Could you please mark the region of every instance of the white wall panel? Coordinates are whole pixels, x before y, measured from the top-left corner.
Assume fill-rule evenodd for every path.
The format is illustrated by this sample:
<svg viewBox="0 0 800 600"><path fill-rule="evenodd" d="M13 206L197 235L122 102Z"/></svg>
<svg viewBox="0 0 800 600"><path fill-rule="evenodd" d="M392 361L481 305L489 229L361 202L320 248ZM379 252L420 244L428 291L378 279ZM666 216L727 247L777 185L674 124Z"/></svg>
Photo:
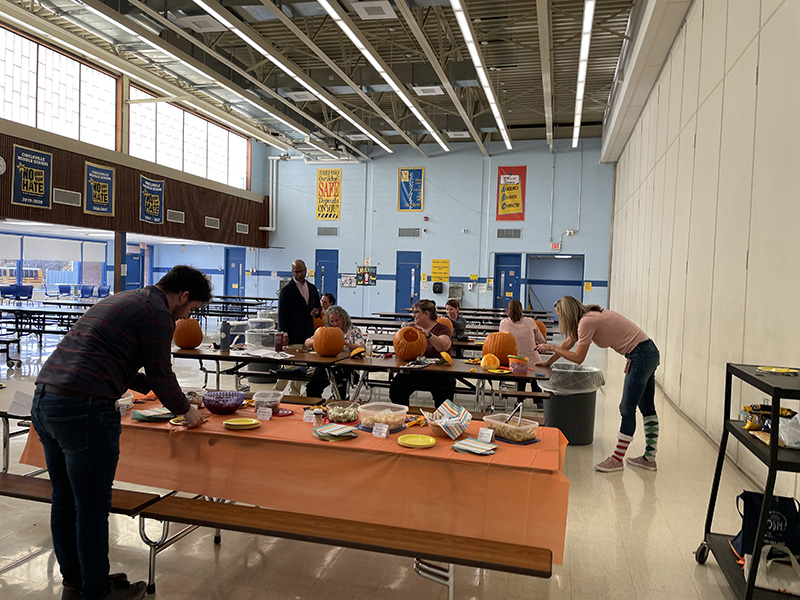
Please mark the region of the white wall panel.
<svg viewBox="0 0 800 600"><path fill-rule="evenodd" d="M651 244L650 261L648 297L648 303L651 308L648 316L648 320L644 327L649 336L654 339L657 346L662 341L658 339L658 323L661 306L660 302L661 264L664 209L664 175L666 160L662 159L658 161L653 172L653 199Z"/></svg>
<svg viewBox="0 0 800 600"><path fill-rule="evenodd" d="M668 84L670 79L669 62L664 68L658 82L657 94L652 95L651 98L658 102L658 113L656 141L656 160L660 160L664 156L667 146L667 142L669 111L669 101Z"/></svg>
<svg viewBox="0 0 800 600"><path fill-rule="evenodd" d="M725 66L726 72L730 70L749 44L755 39L759 29L759 19L760 5L757 1L749 2L732 1L728 3L727 14L727 32L725 44Z"/></svg>
<svg viewBox="0 0 800 600"><path fill-rule="evenodd" d="M751 194L756 95L755 76L758 54L757 44L752 44L726 77L724 88L719 184L714 263L708 386L707 429L713 437L720 436L724 394L725 365L729 362L741 362L747 281L747 256L750 234Z"/></svg>
<svg viewBox="0 0 800 600"><path fill-rule="evenodd" d="M685 305L682 388L692 389L692 401L684 403L684 410L698 425L705 426L709 353L709 323L711 315L711 302L713 270L715 229L716 218L722 103L722 87L718 88L698 110L691 211L687 263L686 301Z"/></svg>
<svg viewBox="0 0 800 600"><path fill-rule="evenodd" d="M698 104L698 90L700 67L701 47L703 31L703 1L696 1L689 12L685 27L684 71L682 91L681 125L682 129L695 114Z"/></svg>
<svg viewBox="0 0 800 600"><path fill-rule="evenodd" d="M800 163L800 110L800 77L786 75L796 71L800 47L800 2L785 2L761 32L754 160L752 218L748 278L744 360L784 364L800 364L800 345L797 341L800 330L797 319L785 318L796 313L800 269L797 265L798 227L800 220L800 204L797 200L797 170Z"/></svg>
<svg viewBox="0 0 800 600"><path fill-rule="evenodd" d="M717 85L721 82L724 73L727 6L727 0L704 0L704 5L702 25L702 45L700 65L700 80L698 101L701 105Z"/></svg>
<svg viewBox="0 0 800 600"><path fill-rule="evenodd" d="M669 86L668 90L669 94L669 115L667 145L672 145L677 138L680 131L681 117L681 106L683 79L683 66L684 50L685 28L683 28L676 38L670 58L671 65Z"/></svg>
<svg viewBox="0 0 800 600"><path fill-rule="evenodd" d="M665 168L662 229L662 247L659 272L659 310L657 334L657 338L660 342L660 349L662 353L661 367L657 372L657 381L664 385L666 368L672 358L665 352L667 344L668 328L670 277L672 266L675 208L675 198L677 174L678 152L678 144L673 144L667 152L665 159Z"/></svg>

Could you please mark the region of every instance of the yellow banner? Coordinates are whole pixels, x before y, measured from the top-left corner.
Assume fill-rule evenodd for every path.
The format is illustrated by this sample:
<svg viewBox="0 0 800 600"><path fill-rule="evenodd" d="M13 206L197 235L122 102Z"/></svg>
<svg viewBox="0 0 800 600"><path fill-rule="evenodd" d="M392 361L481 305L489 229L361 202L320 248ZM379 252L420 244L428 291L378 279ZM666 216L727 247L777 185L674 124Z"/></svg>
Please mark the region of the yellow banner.
<svg viewBox="0 0 800 600"><path fill-rule="evenodd" d="M501 196L498 208L498 215L523 214L522 198L521 177L515 174L508 175L501 175Z"/></svg>
<svg viewBox="0 0 800 600"><path fill-rule="evenodd" d="M445 282L449 281L449 259L432 259L431 280L435 282Z"/></svg>
<svg viewBox="0 0 800 600"><path fill-rule="evenodd" d="M317 192L316 215L316 220L339 220L341 213L341 169L318 169L317 182Z"/></svg>

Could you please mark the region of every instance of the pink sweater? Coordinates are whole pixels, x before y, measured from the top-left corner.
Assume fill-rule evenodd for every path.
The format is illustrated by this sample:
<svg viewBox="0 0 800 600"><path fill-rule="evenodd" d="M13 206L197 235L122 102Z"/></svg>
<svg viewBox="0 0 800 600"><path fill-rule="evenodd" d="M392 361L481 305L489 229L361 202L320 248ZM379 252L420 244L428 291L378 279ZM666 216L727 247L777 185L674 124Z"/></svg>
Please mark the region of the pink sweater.
<svg viewBox="0 0 800 600"><path fill-rule="evenodd" d="M517 355L527 357L530 363L538 362L542 359L539 354L534 348L539 344L546 342L539 328L531 317L524 317L519 321L515 322L506 316L501 322L499 328L501 332L505 331L513 334L517 343Z"/></svg>
<svg viewBox="0 0 800 600"><path fill-rule="evenodd" d="M631 321L618 313L606 309L601 312L591 311L585 313L578 323L578 336L577 345L589 345L593 342L601 348L612 348L621 355L627 355L640 343L649 339L646 333Z"/></svg>

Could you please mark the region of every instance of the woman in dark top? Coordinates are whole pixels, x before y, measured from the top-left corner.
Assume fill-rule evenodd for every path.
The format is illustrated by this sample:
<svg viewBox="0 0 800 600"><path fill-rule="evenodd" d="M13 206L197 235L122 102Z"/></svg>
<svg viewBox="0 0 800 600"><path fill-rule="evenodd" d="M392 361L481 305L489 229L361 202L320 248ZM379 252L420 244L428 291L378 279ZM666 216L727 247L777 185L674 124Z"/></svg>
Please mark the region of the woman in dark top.
<svg viewBox="0 0 800 600"><path fill-rule="evenodd" d="M411 393L415 391L430 391L437 407L448 399L452 400L455 388L455 378L451 378L439 376L430 376L420 372L410 374L402 373L395 376L390 386L389 394L391 402L408 406ZM419 300L412 308L414 320L413 326L426 336L427 345L423 356L434 358L440 357L441 352L449 352L452 345L449 329L436 321L437 317L435 302L429 300Z"/></svg>

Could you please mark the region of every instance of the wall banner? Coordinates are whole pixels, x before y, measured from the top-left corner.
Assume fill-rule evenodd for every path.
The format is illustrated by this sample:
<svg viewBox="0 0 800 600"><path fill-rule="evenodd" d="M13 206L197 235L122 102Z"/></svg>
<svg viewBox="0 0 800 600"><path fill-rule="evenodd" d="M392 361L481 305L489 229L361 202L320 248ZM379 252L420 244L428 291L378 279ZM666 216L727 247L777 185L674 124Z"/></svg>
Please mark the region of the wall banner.
<svg viewBox="0 0 800 600"><path fill-rule="evenodd" d="M525 217L526 166L508 167L499 166L498 170L497 203L497 221L524 221Z"/></svg>
<svg viewBox="0 0 800 600"><path fill-rule="evenodd" d="M339 220L341 213L341 183L342 169L317 169L317 176L316 220Z"/></svg>
<svg viewBox="0 0 800 600"><path fill-rule="evenodd" d="M377 267L373 266L358 266L357 269L356 280L357 286L377 286Z"/></svg>
<svg viewBox="0 0 800 600"><path fill-rule="evenodd" d="M19 205L48 209L52 209L52 154L19 146L14 144L13 171L13 182L11 203Z"/></svg>
<svg viewBox="0 0 800 600"><path fill-rule="evenodd" d="M164 190L165 188L163 180L153 180L140 174L140 220L154 224L163 224L164 210Z"/></svg>
<svg viewBox="0 0 800 600"><path fill-rule="evenodd" d="M87 161L85 165L84 212L88 214L107 216L115 216L114 202L115 198L115 168L91 163Z"/></svg>
<svg viewBox="0 0 800 600"><path fill-rule="evenodd" d="M435 282L449 282L449 275L450 259L432 259L431 280Z"/></svg>
<svg viewBox="0 0 800 600"><path fill-rule="evenodd" d="M418 212L423 210L424 168L399 168L398 196L398 212Z"/></svg>

